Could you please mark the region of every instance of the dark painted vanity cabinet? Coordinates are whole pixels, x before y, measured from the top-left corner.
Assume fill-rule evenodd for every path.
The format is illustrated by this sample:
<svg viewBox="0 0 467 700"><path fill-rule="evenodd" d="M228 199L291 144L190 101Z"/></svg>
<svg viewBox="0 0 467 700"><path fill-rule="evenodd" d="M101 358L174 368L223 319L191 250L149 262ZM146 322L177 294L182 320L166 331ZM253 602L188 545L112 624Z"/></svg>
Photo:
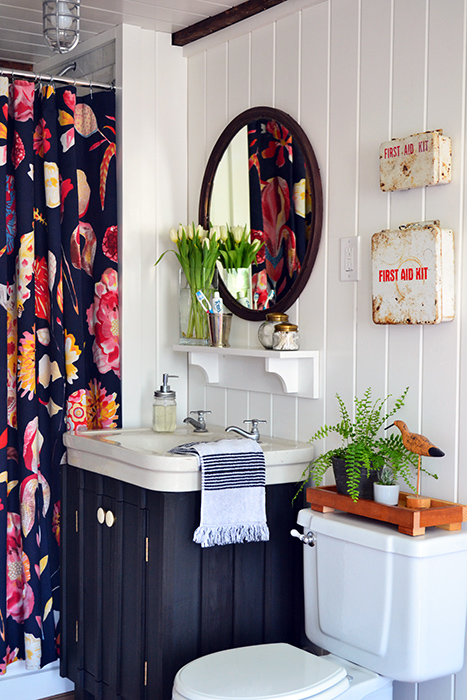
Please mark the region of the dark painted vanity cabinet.
<svg viewBox="0 0 467 700"><path fill-rule="evenodd" d="M199 523L200 492L154 492L71 466L64 466L62 506L62 642L61 674L75 682L75 700L170 700L174 675L180 667L201 655L230 647L277 641L300 643L302 591L302 547L288 535L295 522L297 509L290 506L296 487L293 483L267 486L267 513L270 536L269 543L252 543L203 549L192 541L193 532Z"/></svg>

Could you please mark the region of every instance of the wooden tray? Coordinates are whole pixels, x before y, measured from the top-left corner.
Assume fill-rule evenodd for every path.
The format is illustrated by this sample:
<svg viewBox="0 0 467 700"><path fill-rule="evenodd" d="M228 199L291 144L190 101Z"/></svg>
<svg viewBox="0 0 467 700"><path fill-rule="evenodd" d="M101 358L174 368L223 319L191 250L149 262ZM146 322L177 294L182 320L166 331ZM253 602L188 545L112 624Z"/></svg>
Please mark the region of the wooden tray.
<svg viewBox="0 0 467 700"><path fill-rule="evenodd" d="M467 506L459 504L432 498L430 508L410 508L406 506L407 497L415 495L408 493L400 493L398 506L388 506L371 500L359 499L356 503L348 496L337 494L335 485L317 488L306 488L307 502L311 505L311 509L320 512L330 512L334 510L338 510L397 525L399 532L413 536L424 535L426 527L432 526L447 530L460 530L462 522L467 521Z"/></svg>

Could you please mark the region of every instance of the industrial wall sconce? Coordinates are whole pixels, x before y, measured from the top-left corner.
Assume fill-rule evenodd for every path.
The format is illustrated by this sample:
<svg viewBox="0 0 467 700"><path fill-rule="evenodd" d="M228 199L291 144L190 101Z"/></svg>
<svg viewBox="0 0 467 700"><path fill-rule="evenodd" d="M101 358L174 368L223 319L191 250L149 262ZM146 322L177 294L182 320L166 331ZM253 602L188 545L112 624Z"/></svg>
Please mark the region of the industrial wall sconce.
<svg viewBox="0 0 467 700"><path fill-rule="evenodd" d="M72 50L78 44L79 36L80 0L43 0L43 33L45 41L49 48L58 53L66 53Z"/></svg>

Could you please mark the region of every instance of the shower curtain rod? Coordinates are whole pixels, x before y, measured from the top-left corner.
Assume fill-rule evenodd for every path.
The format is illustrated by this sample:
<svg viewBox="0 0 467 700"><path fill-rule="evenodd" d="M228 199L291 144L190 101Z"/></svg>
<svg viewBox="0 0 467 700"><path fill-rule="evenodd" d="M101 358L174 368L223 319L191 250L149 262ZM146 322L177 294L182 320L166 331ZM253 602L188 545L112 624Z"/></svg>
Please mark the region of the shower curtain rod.
<svg viewBox="0 0 467 700"><path fill-rule="evenodd" d="M73 78L68 78L60 76L52 76L49 74L39 74L29 71L25 71L0 67L0 76L10 76L46 82L53 83L59 82L72 85L79 87L87 87L91 89L115 90L115 84L103 83L86 80L81 80Z"/></svg>

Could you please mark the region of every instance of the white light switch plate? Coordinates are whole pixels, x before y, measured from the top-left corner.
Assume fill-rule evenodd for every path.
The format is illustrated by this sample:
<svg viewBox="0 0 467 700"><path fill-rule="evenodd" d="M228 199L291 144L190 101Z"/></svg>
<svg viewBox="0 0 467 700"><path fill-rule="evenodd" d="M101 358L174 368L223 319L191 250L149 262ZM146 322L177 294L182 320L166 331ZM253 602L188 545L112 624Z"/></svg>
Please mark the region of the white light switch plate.
<svg viewBox="0 0 467 700"><path fill-rule="evenodd" d="M340 241L340 281L355 281L359 279L359 236L353 236L355 237L341 238Z"/></svg>

